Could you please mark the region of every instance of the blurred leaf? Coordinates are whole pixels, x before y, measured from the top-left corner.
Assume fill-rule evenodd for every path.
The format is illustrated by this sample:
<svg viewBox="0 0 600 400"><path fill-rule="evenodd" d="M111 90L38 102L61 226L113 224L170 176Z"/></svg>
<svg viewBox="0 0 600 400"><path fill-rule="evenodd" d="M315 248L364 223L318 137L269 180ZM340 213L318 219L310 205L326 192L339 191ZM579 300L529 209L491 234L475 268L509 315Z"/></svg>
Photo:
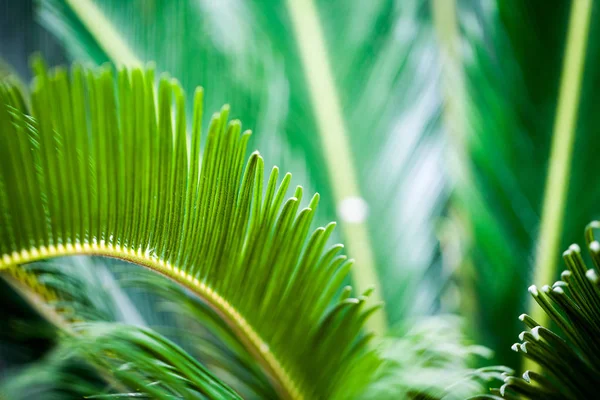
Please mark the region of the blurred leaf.
<svg viewBox="0 0 600 400"><path fill-rule="evenodd" d="M406 322L404 327L392 336L385 338L381 345L384 362L376 376L360 398L377 400L396 399L463 399L485 392L489 381L500 379L501 373L508 372L507 368L491 367L475 370L470 367L474 358L490 358L491 354L488 349L466 343L461 331L462 324L458 317L446 315L422 318Z"/></svg>
<svg viewBox="0 0 600 400"><path fill-rule="evenodd" d="M547 169L550 162L549 155L556 109L570 2L561 1L548 8L546 2L498 1L481 1L477 7L464 7L459 10L460 27L463 35L461 44L466 90L463 119L465 132L459 132L454 138L455 157L458 167L453 169L457 182L451 208L462 250L462 285L475 288L473 294L464 296L462 308L475 315L474 326L484 344L497 350L498 362L517 367L517 355L506 351L520 328L509 317L526 310L526 298L522 295L532 278L532 265L537 243ZM590 149L600 146L600 140L595 132L599 114L592 110L599 97L594 85L600 77L596 65L600 48L597 33L600 26L597 22L598 7L594 5L590 38L588 45L571 171L568 182L568 195L561 235L561 247L575 240L582 225L599 212L600 190L598 185L591 184L589 171L598 169L600 161Z"/></svg>
<svg viewBox="0 0 600 400"><path fill-rule="evenodd" d="M120 324L95 322L73 325L75 336L67 336L62 339L59 347L45 361L6 379L0 390L1 394L11 399L39 398L74 399L88 398L101 399L127 398L134 397L158 399L240 399L238 395L211 374L208 370L173 343L149 329ZM106 382L102 382L97 376L103 377Z"/></svg>
<svg viewBox="0 0 600 400"><path fill-rule="evenodd" d="M58 258L41 262L35 262L23 266L10 268L2 276L18 288L29 289L44 297L50 295L51 299L45 298L47 304L58 310L62 318L69 321L83 320L90 321L119 321L139 325L145 325L144 320L137 310L138 305L134 305L131 300L116 281L109 269L107 261L97 258L74 256L76 257ZM27 284L31 287L22 287L23 283Z"/></svg>
<svg viewBox="0 0 600 400"><path fill-rule="evenodd" d="M277 396L264 373L235 333L211 307L190 291L151 272L140 269L134 272L129 268L123 266L117 270L120 285L127 291L136 290L157 297L157 303L154 308L154 312L170 314L173 318L172 324L168 326L154 326L153 328L162 333L170 336L204 364L218 377L229 384L244 398L276 398Z"/></svg>
<svg viewBox="0 0 600 400"><path fill-rule="evenodd" d="M97 393L105 390L106 384L98 379L95 371L79 359L69 356L65 348L60 348L50 353L46 358L21 370L12 370L7 372L0 383L0 399L13 400L41 399L48 400L79 400L91 393Z"/></svg>
<svg viewBox="0 0 600 400"><path fill-rule="evenodd" d="M81 332L75 338L76 343L68 345L70 349L90 360L96 367L131 389L131 393L122 393L122 397L129 397L133 394L145 393L149 397L155 399L189 398L224 399L240 399L238 395L215 377L203 366L179 347L160 335L148 329L116 324L93 323L76 325L76 330ZM115 396L96 396L91 398L114 398Z"/></svg>
<svg viewBox="0 0 600 400"><path fill-rule="evenodd" d="M383 361L370 383L357 398L364 399L396 399L401 398L462 399L485 392L490 381L500 379L500 374L511 371L500 367L490 367L477 370L469 368L474 358L490 358L491 352L487 349L467 343L462 332L462 322L459 318L447 315L415 319L409 321L376 344ZM178 316L175 326L166 330L192 344L189 352L195 355L219 377L230 384L245 398L272 398L276 395L256 386L261 380L247 353L229 330L201 300L188 291L173 283L166 284L160 277L147 271L140 270L135 274L124 275L121 281L125 288L132 287L144 289L163 298L164 304L159 310L168 311ZM359 364L357 374L362 372Z"/></svg>

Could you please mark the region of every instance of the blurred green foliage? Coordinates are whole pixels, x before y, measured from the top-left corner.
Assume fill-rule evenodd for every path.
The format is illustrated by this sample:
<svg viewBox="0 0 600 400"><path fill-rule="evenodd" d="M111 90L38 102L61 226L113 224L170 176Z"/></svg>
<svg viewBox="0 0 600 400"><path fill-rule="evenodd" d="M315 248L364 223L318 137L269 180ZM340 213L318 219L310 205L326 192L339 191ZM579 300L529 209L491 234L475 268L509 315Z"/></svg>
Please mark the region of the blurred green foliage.
<svg viewBox="0 0 600 400"><path fill-rule="evenodd" d="M515 316L528 310L526 290L533 280L532 268L534 260L548 165L553 161L549 157L571 1L559 1L547 8L544 1L503 1L498 2L481 2L487 6L477 9L463 7L461 24L468 56L463 63L468 87L467 138L464 151L469 156L463 161L472 178L454 190L453 204L463 229L460 238L464 246L465 284L475 287L474 297L464 299L466 308L472 312L474 330L483 343L496 351L500 363L517 367L519 363L517 354L508 350L521 328ZM583 81L563 229L561 235L561 249L581 239L581 228L599 214L600 187L595 184L593 173L600 167L600 161L594 150L600 147L600 138L597 133L599 115L594 109L600 98L596 89L600 76L598 69L600 43L597 39L599 8L594 3ZM553 256L559 261L559 252Z"/></svg>
<svg viewBox="0 0 600 400"><path fill-rule="evenodd" d="M550 6L543 0L458 0L456 11L460 47L457 63L464 78L464 96L443 96L442 43L436 39L432 10L435 2L377 0L371 1L315 0L340 104L360 196L368 206L367 230L389 322L392 326L405 326L413 317L456 310L467 319L469 335L495 352L494 362L519 369L521 359L510 348L522 326L516 316L529 309L526 288L531 284L541 217L553 132L572 0L557 0ZM267 161L293 173L295 182L323 195L317 221L342 219L332 180L343 178L344 164L332 168L328 160L336 156L322 146L323 131L318 122L303 59L298 51L298 33L293 30L287 3L283 0L225 1L152 0L144 1L99 0L94 2L129 50L138 60L155 63L158 72L167 72L178 79L189 95L198 84L206 88L205 108L216 111L223 103L231 104L233 115L255 132L250 147L259 149ZM597 133L600 75L599 6L593 7L564 220L561 235L561 249L581 239L581 229L589 220L600 216L600 189L594 175L600 166L600 137ZM102 21L86 20L70 0L41 0L36 4L40 22L57 36L72 58L96 64L123 61L113 43L97 33ZM442 120L445 105L460 101L464 131L455 136ZM342 237L350 232L353 223L341 220ZM457 169L451 154L459 154Z"/></svg>

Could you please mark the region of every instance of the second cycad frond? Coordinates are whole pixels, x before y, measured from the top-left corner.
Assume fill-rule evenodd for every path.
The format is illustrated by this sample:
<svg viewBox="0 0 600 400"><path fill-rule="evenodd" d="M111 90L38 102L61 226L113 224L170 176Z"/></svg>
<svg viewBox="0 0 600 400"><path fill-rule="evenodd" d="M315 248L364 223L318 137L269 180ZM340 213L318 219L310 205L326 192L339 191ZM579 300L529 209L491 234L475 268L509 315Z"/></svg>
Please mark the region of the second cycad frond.
<svg viewBox="0 0 600 400"><path fill-rule="evenodd" d="M529 328L518 336L521 342L513 345L512 349L541 366L543 373L526 371L522 377L507 376L502 387L494 392L507 399L580 399L597 397L597 388L600 381L600 346L597 340L600 334L600 279L596 269L588 269L582 257L580 247L574 243L562 254L568 269L561 274L561 280L550 286L546 285L539 289L535 286L530 286L529 291L538 304L562 332L563 336L556 334L549 328L540 325L528 315L524 314L519 319ZM594 266L600 269L600 243L594 237L593 230L600 228L600 223L596 221L587 226L585 236Z"/></svg>
<svg viewBox="0 0 600 400"><path fill-rule="evenodd" d="M138 263L168 276L196 293L224 320L267 375L282 398L332 398L350 395L366 383L378 358L366 347L369 337L362 334L362 325L372 310L364 307L365 294L353 299L347 289L336 298L338 290L352 263L339 253L342 246L325 247L334 224L310 232L310 225L319 197L315 194L308 208L298 210L303 188L297 187L292 198L285 199L291 175L287 174L278 185L278 170L274 167L263 189L263 160L256 152L244 163L249 132L242 133L239 121L227 122L228 107L213 116L201 152L202 90L196 91L191 129L186 126L184 95L177 82L163 77L155 94L153 70L119 70L116 77L110 67L96 72L74 67L71 74L61 68L49 74L41 62L36 63L31 99L26 101L16 86L8 83L1 85L0 134L0 269L11 269L18 277L20 264L61 255L88 254L113 257ZM352 374L361 367L361 376Z"/></svg>

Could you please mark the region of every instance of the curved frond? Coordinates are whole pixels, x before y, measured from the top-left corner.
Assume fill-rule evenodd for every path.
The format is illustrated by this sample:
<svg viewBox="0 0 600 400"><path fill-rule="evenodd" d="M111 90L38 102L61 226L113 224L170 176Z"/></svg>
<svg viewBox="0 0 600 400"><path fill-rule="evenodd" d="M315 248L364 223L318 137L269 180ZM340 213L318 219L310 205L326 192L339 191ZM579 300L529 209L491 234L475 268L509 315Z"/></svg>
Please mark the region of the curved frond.
<svg viewBox="0 0 600 400"><path fill-rule="evenodd" d="M227 122L228 106L212 117L201 153L202 89L196 90L189 140L183 91L175 81L163 76L155 92L153 70L121 69L115 74L109 66L96 72L75 66L70 74L63 68L49 73L40 61L36 62L30 112L18 89L9 83L1 85L0 136L3 144L0 151L0 269L45 258L78 254L109 256L137 263L161 273L182 284L204 299L228 324L265 370L282 398L332 398L343 384L361 386L361 382L345 382L355 358L365 354L368 338L361 333L364 321L374 309L364 307L366 295L351 299L349 290L333 300L352 263L339 253L342 246L324 247L335 225L319 228L309 235L311 223L319 198L316 194L306 209L298 210L304 190L297 186L292 197L284 201L291 176L286 174L278 185L279 171L274 167L263 189L263 160L256 152L244 163L249 132L242 133L239 121Z"/></svg>
<svg viewBox="0 0 600 400"><path fill-rule="evenodd" d="M77 325L75 329L82 332L74 338L75 343L69 344L68 348L90 362L102 372L110 374L109 379L114 378L119 384L131 389L131 393L142 392L154 399L193 398L224 399L242 399L235 392L217 379L206 368L175 344L150 329L117 324L91 323ZM121 392L125 389L117 386L114 391ZM121 393L123 398L130 397L130 393ZM119 397L118 393L107 397Z"/></svg>
<svg viewBox="0 0 600 400"><path fill-rule="evenodd" d="M206 108L215 109L227 101L232 107L233 115L257 131L251 139L266 159L293 173L305 188L314 187L323 197L316 217L318 221L339 220L339 236L344 240L347 254L358 261L352 271L353 285L362 291L379 281L382 289L377 291L386 304L385 318L392 327L407 317L431 313L440 308L440 295L447 285L449 273L442 266L435 225L448 196L446 169L443 161L446 144L441 127L441 103L438 89L440 69L428 0L363 0L348 6L348 0L250 0L156 0L152 2L124 2L120 0L39 0L39 21L59 38L73 59L101 63L111 61L118 65L153 60L158 71L168 71L179 78L185 91L191 92L200 81L206 87ZM383 317L369 320L374 329L381 329Z"/></svg>

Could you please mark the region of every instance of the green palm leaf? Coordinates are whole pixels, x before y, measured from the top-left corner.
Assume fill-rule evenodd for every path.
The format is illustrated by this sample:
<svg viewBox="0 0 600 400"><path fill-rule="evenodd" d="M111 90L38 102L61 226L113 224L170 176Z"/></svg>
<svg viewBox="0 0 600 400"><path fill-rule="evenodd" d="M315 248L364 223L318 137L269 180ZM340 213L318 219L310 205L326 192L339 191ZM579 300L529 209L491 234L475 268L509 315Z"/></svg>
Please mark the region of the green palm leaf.
<svg viewBox="0 0 600 400"><path fill-rule="evenodd" d="M439 295L447 279L441 279L439 252L432 223L441 210L446 194L442 159L445 143L440 137L440 103L437 85L439 72L430 15L426 2L361 1L348 8L347 1L250 1L193 2L188 0L142 2L41 0L40 19L59 36L76 59L121 64L155 61L158 70L173 73L189 93L201 82L206 88L206 107L213 110L228 101L235 115L256 131L255 144L267 158L324 194L318 220L340 220L341 232L350 255L357 260L353 281L360 292L375 284L374 303L380 295L390 304L385 313L392 324L410 315L426 313L439 308ZM381 331L383 319L379 316L371 322ZM320 50L307 54L314 44ZM424 274L438 279L423 279Z"/></svg>
<svg viewBox="0 0 600 400"><path fill-rule="evenodd" d="M334 225L308 232L319 197L314 195L309 207L298 211L303 188L297 187L292 198L283 202L291 178L287 174L278 186L278 169L273 169L263 194L263 159L255 152L243 166L249 132L242 133L239 121L227 122L228 107L213 116L208 130L204 153L200 151L203 90L196 90L190 142L187 138L184 95L176 81L163 77L155 94L153 70L119 70L115 79L109 67L94 73L75 66L71 75L61 68L49 74L38 60L29 116L17 87L5 83L2 87L1 132L3 143L0 170L2 214L0 239L1 267L15 269L17 265L44 258L77 254L102 255L135 262L168 276L198 294L226 322L266 372L281 397L334 397L340 389L350 393L368 380L368 374L362 374L363 381L345 382L358 358L368 365L366 344L369 339L360 333L363 322L374 309L364 307L366 293L355 300L346 290L337 301L332 300L352 264L339 254L340 246L324 249Z"/></svg>

